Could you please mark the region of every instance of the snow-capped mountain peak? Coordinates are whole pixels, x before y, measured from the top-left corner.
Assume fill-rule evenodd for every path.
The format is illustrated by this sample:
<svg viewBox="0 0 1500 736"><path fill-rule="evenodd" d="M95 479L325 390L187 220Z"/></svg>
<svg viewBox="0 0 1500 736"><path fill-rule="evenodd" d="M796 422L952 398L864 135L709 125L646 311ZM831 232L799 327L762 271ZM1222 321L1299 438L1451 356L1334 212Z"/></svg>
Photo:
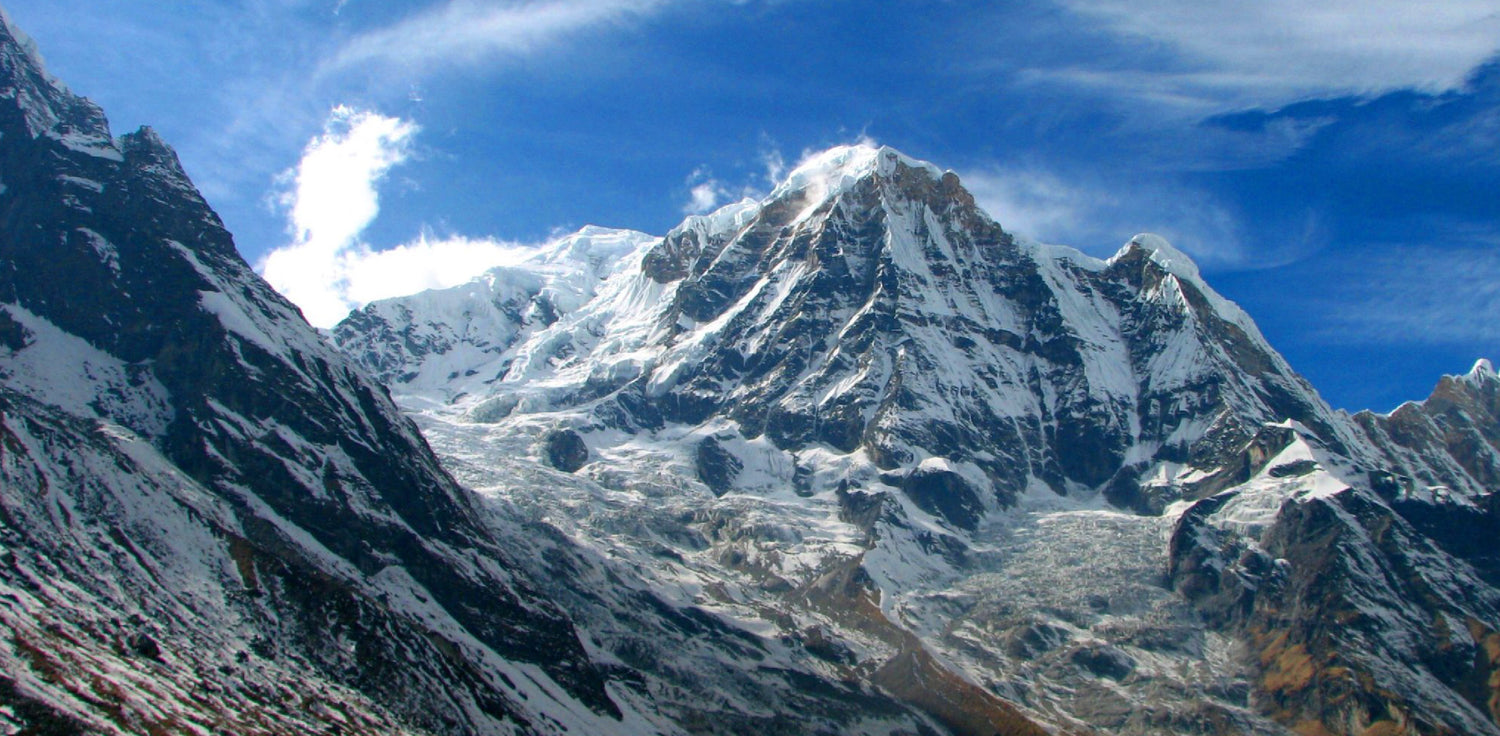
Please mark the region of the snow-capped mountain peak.
<svg viewBox="0 0 1500 736"><path fill-rule="evenodd" d="M1490 360L1486 358L1479 358L1469 372L1464 376L1472 382L1492 381L1497 379L1497 374Z"/></svg>
<svg viewBox="0 0 1500 736"><path fill-rule="evenodd" d="M604 426L639 429L730 421L735 436L795 455L815 447L864 459L828 482L865 486L871 477L924 478L927 458L946 458L967 501L938 515L959 528L1041 486L1059 493L1114 492L1160 461L1209 464L1265 422L1294 418L1341 440L1330 411L1269 347L1244 312L1206 286L1191 260L1157 236L1139 235L1107 261L1017 241L979 209L955 174L883 147L856 144L810 156L761 202L742 202L688 221L644 247L636 270L628 259L579 310L512 343L500 381L492 368L437 371L483 374L483 387L458 378L429 401L453 400L489 419L515 410L578 411ZM341 342L362 340L357 318L339 329ZM1157 507L1171 499L1143 500L1126 493L1117 502ZM409 360L370 355L367 366Z"/></svg>
<svg viewBox="0 0 1500 736"><path fill-rule="evenodd" d="M789 172L784 180L778 184L769 196L773 201L798 191L809 201L821 200L834 195L861 179L873 175L889 176L895 172L897 166L921 170L935 179L943 177L944 171L933 164L910 157L890 147L862 143L834 147L808 156Z"/></svg>
<svg viewBox="0 0 1500 736"><path fill-rule="evenodd" d="M1164 237L1151 233L1141 233L1134 236L1110 259L1111 263L1123 257L1135 248L1145 251L1153 262L1175 276L1198 283L1202 281L1198 267L1190 257L1170 244Z"/></svg>
<svg viewBox="0 0 1500 736"><path fill-rule="evenodd" d="M524 337L549 326L593 300L602 282L628 264L638 263L643 250L660 239L640 232L590 226L518 254L514 263L492 269L465 284L399 299L376 301L353 313L334 330L334 341L342 350L359 358L371 372L403 395L420 395L442 404L460 395L479 393L506 373L515 356L513 349ZM398 352L390 351L392 345L402 346Z"/></svg>
<svg viewBox="0 0 1500 736"><path fill-rule="evenodd" d="M1227 732L1279 732L1260 712L1284 722L1371 723L1379 716L1324 705L1335 686L1296 685L1256 663L1226 675L1227 642L1211 634L1184 649L1142 644L1195 636L1184 601L1242 640L1270 625L1328 657L1359 646L1312 639L1273 616L1288 596L1302 595L1324 559L1358 558L1375 566L1408 564L1354 540L1341 552L1295 546L1331 527L1355 540L1368 538L1363 513L1395 514L1378 499L1476 499L1500 464L1483 393L1468 385L1492 373L1448 380L1394 429L1335 412L1272 349L1248 315L1210 287L1191 259L1154 234L1136 235L1110 259L1015 239L979 209L956 175L888 149L853 145L810 156L767 196L691 218L623 261L587 304L514 341L502 376L426 401L407 396L437 447L492 492L529 503L542 519L568 519L570 533L652 571L661 585L792 637L837 635L851 662L878 662L896 688L942 681L941 669L913 671L896 641L912 635L975 678L1011 678L1058 721L1132 729L1098 708L1103 687L1121 708L1214 712ZM1424 710L1473 731L1478 723L1402 644L1383 660L1354 658L1361 672L1420 679ZM1246 679L1228 687L1278 693L1280 711L1222 699L1205 681L1168 674L1201 671ZM558 471L545 479L553 495L514 491L538 464ZM1451 592L1437 554L1413 568ZM1166 568L1181 597L1158 585ZM1403 623L1390 640L1417 641ZM1273 555L1296 556L1301 568L1287 568ZM1478 513L1478 501L1443 506Z"/></svg>

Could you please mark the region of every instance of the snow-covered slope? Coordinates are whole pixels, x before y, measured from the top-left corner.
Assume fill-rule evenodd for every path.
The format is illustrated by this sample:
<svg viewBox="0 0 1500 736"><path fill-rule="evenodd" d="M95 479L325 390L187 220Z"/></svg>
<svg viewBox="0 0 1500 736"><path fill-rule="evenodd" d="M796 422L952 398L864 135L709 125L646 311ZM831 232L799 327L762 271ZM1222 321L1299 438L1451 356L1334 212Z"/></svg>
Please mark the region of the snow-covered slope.
<svg viewBox="0 0 1500 736"><path fill-rule="evenodd" d="M8 20L0 19L0 336L0 733L421 733L452 734L919 733L939 728L930 719L867 685L831 680L804 646L761 636L698 609L675 605L653 592L638 575L457 484L383 388L314 330L237 255L230 236L184 174L173 153L149 128L115 139L99 109L47 76ZM602 259L578 276L560 275L541 287L558 309L580 300L633 236L587 233L555 248L550 260L573 259L583 237Z"/></svg>
<svg viewBox="0 0 1500 736"><path fill-rule="evenodd" d="M1449 498L1461 498L1463 529L1491 524L1496 419L1487 369L1446 383L1421 409L1423 433L1392 431L1389 419L1335 413L1274 351L1244 312L1212 290L1188 258L1155 235L1138 235L1107 260L1011 237L979 209L954 175L886 148L851 145L811 157L762 201L747 200L686 222L622 261L586 304L513 339L479 364L445 364L454 381L397 388L447 466L467 482L634 570L665 594L809 647L832 675L875 684L962 732L1033 720L1080 732L1142 733L1495 732L1482 646L1456 649L1422 630L1419 612L1479 622L1475 642L1497 627L1484 558L1472 549L1395 558L1366 523L1306 541L1304 509L1328 509L1360 498L1403 518L1444 519ZM1408 611L1376 634L1308 639L1307 631L1333 632L1349 609L1283 593L1316 587L1330 564L1364 570L1339 595L1373 595ZM356 356L372 367L412 360L400 342L364 341ZM1414 522L1402 544L1442 552L1453 540ZM1412 582L1390 594L1380 566L1403 566ZM424 295L374 306L421 315ZM1319 671L1312 679L1287 675L1313 650ZM335 331L343 344L364 339L356 318ZM1300 581L1301 588L1255 587L1271 578ZM1466 584L1479 601L1452 602Z"/></svg>
<svg viewBox="0 0 1500 736"><path fill-rule="evenodd" d="M656 238L638 232L588 227L540 247L516 259L516 263L491 270L467 284L402 299L376 302L350 315L334 333L335 343L399 395L431 399L446 403L467 394L481 393L508 370L513 345L592 300L601 281L615 271L619 263Z"/></svg>

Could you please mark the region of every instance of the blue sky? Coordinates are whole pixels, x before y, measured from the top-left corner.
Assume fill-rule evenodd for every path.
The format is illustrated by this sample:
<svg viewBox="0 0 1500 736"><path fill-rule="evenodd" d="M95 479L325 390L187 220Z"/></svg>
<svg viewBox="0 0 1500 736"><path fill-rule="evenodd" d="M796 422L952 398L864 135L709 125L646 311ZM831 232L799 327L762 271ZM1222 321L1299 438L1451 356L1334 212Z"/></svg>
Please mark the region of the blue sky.
<svg viewBox="0 0 1500 736"><path fill-rule="evenodd" d="M176 147L187 168L234 233L241 251L320 322L366 299L464 278L513 249L589 223L663 233L686 213L768 190L770 178L811 151L868 137L956 171L1004 227L1106 256L1138 231L1158 232L1198 259L1209 282L1254 315L1271 341L1336 407L1385 409L1427 394L1437 377L1500 354L1500 13L1492 0L1290 2L1071 0L1008 3L809 0L587 0L375 2L371 0L204 0L194 3L0 0L16 23L36 40L52 72L105 107L118 133L149 123Z"/></svg>

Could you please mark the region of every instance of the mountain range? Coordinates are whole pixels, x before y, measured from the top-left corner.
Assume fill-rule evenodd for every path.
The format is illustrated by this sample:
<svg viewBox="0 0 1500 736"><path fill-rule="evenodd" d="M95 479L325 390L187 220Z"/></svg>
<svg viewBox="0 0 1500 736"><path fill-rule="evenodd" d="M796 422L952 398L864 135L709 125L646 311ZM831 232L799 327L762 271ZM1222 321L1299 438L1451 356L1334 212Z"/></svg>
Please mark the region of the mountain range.
<svg viewBox="0 0 1500 736"><path fill-rule="evenodd" d="M369 304L324 335L252 271L169 147L149 128L115 138L101 110L47 74L25 35L0 18L0 525L0 725L7 733L828 734L1500 734L1500 441L1500 379L1487 360L1387 415L1333 411L1269 344L1246 313L1211 289L1189 258L1155 235L1137 235L1108 260L1013 237L979 208L956 175L881 146L842 146L808 158L767 195L688 219L663 237L591 226L462 286Z"/></svg>

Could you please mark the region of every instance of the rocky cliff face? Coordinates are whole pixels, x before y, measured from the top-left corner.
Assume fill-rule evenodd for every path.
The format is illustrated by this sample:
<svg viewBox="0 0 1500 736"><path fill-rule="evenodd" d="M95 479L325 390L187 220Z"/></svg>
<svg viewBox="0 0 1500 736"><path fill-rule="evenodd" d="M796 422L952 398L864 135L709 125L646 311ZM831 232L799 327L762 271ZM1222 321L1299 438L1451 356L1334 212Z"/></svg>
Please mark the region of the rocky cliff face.
<svg viewBox="0 0 1500 736"><path fill-rule="evenodd" d="M1500 464L1500 381L1488 360L1479 360L1466 376L1444 376L1426 401L1405 403L1387 416L1363 411L1353 417L1371 443L1379 448L1398 477L1391 479L1409 489L1418 486L1442 486L1465 495L1493 492L1500 487L1500 476L1495 473Z"/></svg>
<svg viewBox="0 0 1500 736"><path fill-rule="evenodd" d="M26 39L0 17L0 627L0 731L27 733L668 733L772 730L887 733L929 730L931 721L871 689L824 679L803 649L745 632L712 615L666 602L627 571L457 484L382 387L328 343L242 261L222 224L189 182L172 151L149 128L115 139L101 111L46 75Z"/></svg>
<svg viewBox="0 0 1500 736"><path fill-rule="evenodd" d="M1263 666L1256 695L1284 721L1336 732L1494 733L1497 720L1494 636L1500 598L1492 540L1500 525L1495 499L1497 379L1488 361L1480 360L1468 375L1444 377L1426 401L1407 403L1387 416L1364 412L1352 418L1380 459L1374 466L1359 466L1323 448L1305 427L1265 434L1260 450L1245 460L1251 479L1191 508L1182 518L1172 542L1172 578L1177 588L1243 635Z"/></svg>

